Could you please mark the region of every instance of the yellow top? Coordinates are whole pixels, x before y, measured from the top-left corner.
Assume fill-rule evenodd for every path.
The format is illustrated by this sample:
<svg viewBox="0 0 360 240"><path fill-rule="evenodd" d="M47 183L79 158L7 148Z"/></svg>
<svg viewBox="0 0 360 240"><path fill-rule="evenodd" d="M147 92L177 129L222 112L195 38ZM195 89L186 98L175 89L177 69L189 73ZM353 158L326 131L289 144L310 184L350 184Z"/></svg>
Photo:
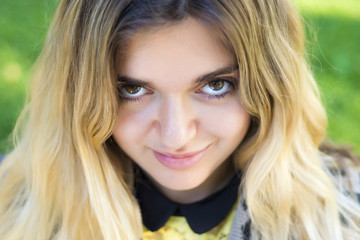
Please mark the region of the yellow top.
<svg viewBox="0 0 360 240"><path fill-rule="evenodd" d="M143 240L227 240L230 233L231 228L234 217L237 203L235 205L227 217L218 225L209 231L205 233L201 234L197 234L193 232L187 222L185 217L179 216L173 216L167 221L165 225L156 232L152 232L144 227L143 236Z"/></svg>

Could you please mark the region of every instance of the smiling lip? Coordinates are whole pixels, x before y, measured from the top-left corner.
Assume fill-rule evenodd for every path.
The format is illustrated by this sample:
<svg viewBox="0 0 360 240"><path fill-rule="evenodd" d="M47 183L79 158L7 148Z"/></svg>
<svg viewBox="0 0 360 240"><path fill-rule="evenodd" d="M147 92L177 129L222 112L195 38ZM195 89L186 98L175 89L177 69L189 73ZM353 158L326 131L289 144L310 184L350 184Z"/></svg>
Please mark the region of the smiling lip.
<svg viewBox="0 0 360 240"><path fill-rule="evenodd" d="M198 162L199 162L205 153L207 149L207 147L202 150L197 152L182 154L175 154L163 153L157 152L153 150L155 156L159 162L163 165L168 168L175 169L179 169L179 170L188 168L193 166Z"/></svg>

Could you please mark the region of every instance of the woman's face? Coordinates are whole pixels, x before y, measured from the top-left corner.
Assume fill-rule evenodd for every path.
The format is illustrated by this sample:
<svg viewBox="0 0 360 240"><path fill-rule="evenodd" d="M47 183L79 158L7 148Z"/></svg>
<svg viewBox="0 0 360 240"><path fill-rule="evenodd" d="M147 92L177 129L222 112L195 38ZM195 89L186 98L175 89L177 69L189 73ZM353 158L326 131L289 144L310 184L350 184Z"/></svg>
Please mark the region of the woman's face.
<svg viewBox="0 0 360 240"><path fill-rule="evenodd" d="M165 27L153 29L137 33L130 43L123 61L118 63L117 70L119 78L119 90L121 101L117 122L113 135L117 143L143 170L160 190L171 199L180 202L189 202L199 200L214 192L226 184L233 176L234 168L229 157L242 141L249 127L249 115L242 106L235 88L239 80L233 57L223 46L209 29L196 20L190 18L183 22Z"/></svg>

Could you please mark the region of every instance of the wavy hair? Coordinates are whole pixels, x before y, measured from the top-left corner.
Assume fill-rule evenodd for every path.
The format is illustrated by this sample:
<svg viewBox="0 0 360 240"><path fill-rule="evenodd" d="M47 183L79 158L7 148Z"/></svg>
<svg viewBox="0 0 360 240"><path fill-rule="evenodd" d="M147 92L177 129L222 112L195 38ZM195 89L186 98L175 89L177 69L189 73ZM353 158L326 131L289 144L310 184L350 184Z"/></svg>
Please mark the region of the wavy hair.
<svg viewBox="0 0 360 240"><path fill-rule="evenodd" d="M251 126L247 135L234 154L236 166L243 174L240 194L245 198L252 221L252 231L265 239L353 239L359 237L359 208L354 201L340 192L326 173L318 147L325 134L326 118L313 77L305 60L304 35L299 15L288 0L283 0L106 0L62 0L59 5L42 52L35 66L30 100L17 123L17 139L14 150L7 156L0 169L0 235L2 239L140 239L142 232L140 212L132 190L133 174L131 162L111 139L119 106L116 83L115 61L122 61L121 55L126 53L127 45L136 32L144 31L148 28L176 24L191 16L214 30L224 45L234 56L239 68L239 96L245 108L251 114Z"/></svg>

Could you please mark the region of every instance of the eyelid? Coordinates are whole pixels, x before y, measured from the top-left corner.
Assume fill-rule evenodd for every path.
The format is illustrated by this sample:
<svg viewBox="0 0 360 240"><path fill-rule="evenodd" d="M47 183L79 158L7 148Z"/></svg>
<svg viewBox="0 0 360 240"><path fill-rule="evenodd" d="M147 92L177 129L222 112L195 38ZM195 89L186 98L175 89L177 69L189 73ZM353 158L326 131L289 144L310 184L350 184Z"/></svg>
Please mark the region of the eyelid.
<svg viewBox="0 0 360 240"><path fill-rule="evenodd" d="M154 90L147 82L139 81L135 81L126 77L119 77L117 83L117 87L118 89L123 86L126 85L137 85L144 88L149 91L153 92Z"/></svg>
<svg viewBox="0 0 360 240"><path fill-rule="evenodd" d="M122 86L127 84L132 85L138 85L145 88L149 90L151 90L153 89L149 83L144 81L136 80L133 79L125 76L119 76L117 79L117 85L120 86L118 85Z"/></svg>
<svg viewBox="0 0 360 240"><path fill-rule="evenodd" d="M213 78L212 78L201 81L196 88L201 88L205 86L213 81L218 81L223 80L228 82L236 89L238 89L238 79L236 77L232 76L218 76Z"/></svg>

